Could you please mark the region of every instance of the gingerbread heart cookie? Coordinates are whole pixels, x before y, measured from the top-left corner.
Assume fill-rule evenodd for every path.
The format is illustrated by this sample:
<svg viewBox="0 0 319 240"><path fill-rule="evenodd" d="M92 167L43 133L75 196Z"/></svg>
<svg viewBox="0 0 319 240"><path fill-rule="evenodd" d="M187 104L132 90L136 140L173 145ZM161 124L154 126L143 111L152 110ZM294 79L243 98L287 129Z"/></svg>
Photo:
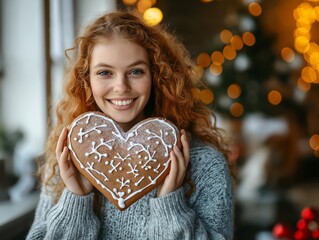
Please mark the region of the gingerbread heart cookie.
<svg viewBox="0 0 319 240"><path fill-rule="evenodd" d="M96 112L88 112L77 117L69 127L68 142L71 158L79 171L106 197L120 210L125 209L160 184L165 178L169 172L170 160L170 153L175 145L180 145L178 130L174 124L162 118L150 118L146 119L132 127L128 132L124 132L116 122L102 113Z"/></svg>

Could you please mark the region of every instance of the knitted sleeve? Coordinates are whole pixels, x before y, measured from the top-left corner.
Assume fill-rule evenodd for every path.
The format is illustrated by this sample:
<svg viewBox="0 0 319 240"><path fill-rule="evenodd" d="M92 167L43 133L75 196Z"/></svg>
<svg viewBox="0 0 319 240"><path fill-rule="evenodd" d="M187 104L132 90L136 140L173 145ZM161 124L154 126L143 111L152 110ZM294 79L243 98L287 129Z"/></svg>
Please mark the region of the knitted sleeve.
<svg viewBox="0 0 319 240"><path fill-rule="evenodd" d="M192 180L196 186L196 190L189 199L185 199L184 188L181 188L165 196L151 199L150 203L151 209L151 213L149 225L149 239L198 239L202 240L207 239L232 239L233 235L233 205L231 179L226 161L222 155L214 149L209 147L201 147L192 150L190 166Z"/></svg>
<svg viewBox="0 0 319 240"><path fill-rule="evenodd" d="M54 206L52 203L51 197L42 191L40 197L40 199L36 211L34 221L26 239L48 239L52 240L69 239L97 239L99 229L100 225L98 219L93 211L93 193L85 196L79 196L74 194L66 189L65 189L60 198L58 203Z"/></svg>

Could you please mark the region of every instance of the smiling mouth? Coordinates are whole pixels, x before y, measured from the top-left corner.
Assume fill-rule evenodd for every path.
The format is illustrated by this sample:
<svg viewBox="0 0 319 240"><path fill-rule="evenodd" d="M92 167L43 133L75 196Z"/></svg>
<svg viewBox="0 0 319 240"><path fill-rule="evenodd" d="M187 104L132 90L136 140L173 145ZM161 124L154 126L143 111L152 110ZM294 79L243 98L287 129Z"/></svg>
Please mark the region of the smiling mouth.
<svg viewBox="0 0 319 240"><path fill-rule="evenodd" d="M109 100L111 103L117 106L126 106L132 103L135 99L128 99L126 100Z"/></svg>

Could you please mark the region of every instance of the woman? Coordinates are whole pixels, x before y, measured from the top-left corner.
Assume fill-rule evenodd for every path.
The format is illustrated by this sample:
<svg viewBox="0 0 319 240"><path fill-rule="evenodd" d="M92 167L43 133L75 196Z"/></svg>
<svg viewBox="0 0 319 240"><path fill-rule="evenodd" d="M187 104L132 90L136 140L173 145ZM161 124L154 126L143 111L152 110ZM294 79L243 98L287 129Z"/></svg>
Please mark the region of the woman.
<svg viewBox="0 0 319 240"><path fill-rule="evenodd" d="M48 140L46 152L46 160L39 169L43 186L34 221L27 238L32 239L231 239L233 228L233 210L231 180L224 147L218 129L211 124L212 112L192 95L192 82L196 80L195 67L183 45L163 29L146 26L141 20L129 13L115 12L102 15L86 28L82 36L76 38L74 48L70 49L74 54L65 85L65 94L57 107L57 123ZM173 122L181 131L181 149L177 148L172 151L170 172L161 185L130 206L124 211L120 211L104 197L78 172L69 159L69 151L66 146L67 126L79 115L88 111L100 111L112 118L126 131L142 120L149 117L163 117Z"/></svg>

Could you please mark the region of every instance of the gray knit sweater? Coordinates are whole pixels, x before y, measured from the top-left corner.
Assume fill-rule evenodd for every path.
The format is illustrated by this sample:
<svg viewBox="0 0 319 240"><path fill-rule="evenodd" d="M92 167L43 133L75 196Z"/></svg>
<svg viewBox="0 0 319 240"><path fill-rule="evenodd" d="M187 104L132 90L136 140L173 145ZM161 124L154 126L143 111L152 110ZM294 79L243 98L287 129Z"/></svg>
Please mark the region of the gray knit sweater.
<svg viewBox="0 0 319 240"><path fill-rule="evenodd" d="M85 196L78 196L65 189L57 204L53 205L51 197L45 191L41 192L40 199L36 210L34 222L26 239L46 239L55 240L68 239L72 240L111 239L132 239L136 240L143 239L161 239L165 240L172 239L232 239L233 231L233 206L231 180L226 162L222 154L210 146L192 142L191 148L190 175L197 188L189 198L185 198L186 185L167 195L157 198L155 189L136 202L124 211L120 211L105 198L103 198L101 215L98 219L93 210L93 193Z"/></svg>

